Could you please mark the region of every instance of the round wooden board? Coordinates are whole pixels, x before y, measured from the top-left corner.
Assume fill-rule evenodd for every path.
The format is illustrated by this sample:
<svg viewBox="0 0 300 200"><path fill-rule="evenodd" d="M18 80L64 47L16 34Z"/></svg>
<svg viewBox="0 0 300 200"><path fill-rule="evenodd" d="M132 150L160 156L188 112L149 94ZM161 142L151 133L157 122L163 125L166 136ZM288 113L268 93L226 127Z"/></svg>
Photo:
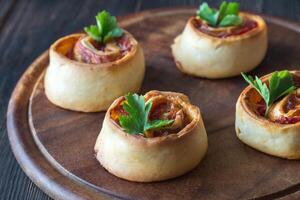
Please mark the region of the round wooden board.
<svg viewBox="0 0 300 200"><path fill-rule="evenodd" d="M179 72L175 66L170 49L173 38L181 32L189 16L194 15L195 9L174 9L148 11L120 18L120 25L131 32L141 44L145 52L147 69L141 93L154 89L181 92L187 94L193 103L201 108L209 140L209 149L205 158L199 166L188 174L172 180L154 183L137 183L125 181L110 174L100 166L94 156L93 147L102 124L104 113L87 113L73 112L56 107L48 101L44 93L43 82L43 73L48 64L48 51L40 56L28 69L18 83L10 100L7 117L8 134L13 151L19 163L25 172L38 186L55 199L101 199L117 197L128 199L247 199L255 198L260 199L271 199L291 194L297 192L300 188L300 161L290 161L266 155L255 150L243 144L236 138L234 129L235 103L239 94L246 84L241 77L217 80L210 80L191 77ZM259 67L252 73L262 75L279 69L299 69L300 35L300 25L266 16L269 30L269 49L266 57Z"/></svg>

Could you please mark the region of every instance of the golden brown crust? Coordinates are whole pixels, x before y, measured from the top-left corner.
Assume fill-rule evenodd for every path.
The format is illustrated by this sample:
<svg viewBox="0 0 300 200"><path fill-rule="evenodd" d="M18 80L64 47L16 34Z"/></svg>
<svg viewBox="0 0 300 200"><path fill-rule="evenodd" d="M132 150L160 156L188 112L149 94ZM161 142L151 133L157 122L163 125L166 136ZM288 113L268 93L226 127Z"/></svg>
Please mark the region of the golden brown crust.
<svg viewBox="0 0 300 200"><path fill-rule="evenodd" d="M300 88L297 89L286 96L281 100L274 103L269 110L268 117L270 120L287 124L290 123L295 123L300 120Z"/></svg>
<svg viewBox="0 0 300 200"><path fill-rule="evenodd" d="M248 94L254 90L250 85L244 89L240 95L236 105L236 130L238 138L242 141L250 146L268 154L284 158L291 159L300 159L300 122L293 124L282 124L271 121L264 117L257 114L249 104L248 99ZM292 74L296 76L300 76L300 71L291 71ZM262 78L263 81L266 81L270 75L270 73Z"/></svg>
<svg viewBox="0 0 300 200"><path fill-rule="evenodd" d="M186 26L182 34L175 38L173 45L171 46L176 65L178 69L187 74L201 77L212 78L221 78L234 76L240 74L240 72L248 72L258 65L264 57L267 49L267 28L263 19L259 16L246 13L240 13L240 15L248 18L257 22L257 27L240 35L234 35L224 38L220 38L209 35L198 30L192 22L196 17L191 17L188 21ZM228 29L229 27L221 29Z"/></svg>
<svg viewBox="0 0 300 200"><path fill-rule="evenodd" d="M84 34L72 34L59 39L50 48L50 63L45 76L45 92L49 100L53 103L64 108L77 111L90 112L102 111L107 109L114 99L129 92L136 92L139 90L143 80L145 69L145 64L143 52L136 40L128 32L124 31L125 33L130 39L132 43L132 48L126 55L116 61L97 64L89 64L77 61L67 57L68 51L72 50L79 38L84 36Z"/></svg>
<svg viewBox="0 0 300 200"><path fill-rule="evenodd" d="M121 178L133 181L142 182L147 182L158 181L176 177L181 175L192 169L201 161L207 150L207 138L206 133L199 109L191 104L186 96L179 93L154 91L150 91L145 96L146 99L150 95L164 95L171 100L175 100L181 103L184 108L187 115L191 118L191 122L178 133L166 135L159 137L148 138L138 135L131 135L123 131L121 127L110 117L110 111L122 101L124 97L115 100L108 110L104 120L102 129L99 135L95 146L96 156L100 163L105 168L111 173Z"/></svg>

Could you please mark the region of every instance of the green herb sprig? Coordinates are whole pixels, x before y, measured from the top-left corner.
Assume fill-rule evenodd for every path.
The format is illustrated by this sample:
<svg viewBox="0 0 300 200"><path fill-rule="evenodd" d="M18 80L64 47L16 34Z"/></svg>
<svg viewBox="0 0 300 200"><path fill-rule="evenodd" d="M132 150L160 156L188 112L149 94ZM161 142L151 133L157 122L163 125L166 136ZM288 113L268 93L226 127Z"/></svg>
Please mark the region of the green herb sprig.
<svg viewBox="0 0 300 200"><path fill-rule="evenodd" d="M149 103L145 104L145 100L143 96L142 95L140 96L136 94L129 94L125 96L126 101L122 104L123 108L128 114L129 115L124 115L120 116L119 121L121 126L127 133L132 134L142 134L142 135L148 130L156 130L160 129L165 128L170 125L175 121L173 120L157 120L149 121L149 113L151 109L152 105L152 102L147 102Z"/></svg>
<svg viewBox="0 0 300 200"><path fill-rule="evenodd" d="M242 18L238 15L239 13L239 4L236 2L231 2L227 3L226 1L223 1L218 10L209 7L209 5L205 2L200 5L198 10L197 12L197 16L198 16L203 20L205 20L208 25L215 27L221 27L236 26L242 24Z"/></svg>
<svg viewBox="0 0 300 200"><path fill-rule="evenodd" d="M251 86L255 88L264 100L266 104L266 109L265 116L267 117L270 108L273 103L281 97L287 95L296 89L294 85L292 76L287 69L282 71L279 71L273 72L271 76L268 81L269 81L269 86L268 88L267 84L262 82L263 81L256 76L255 75L255 80L252 76L248 76L243 73L241 73L243 77Z"/></svg>
<svg viewBox="0 0 300 200"><path fill-rule="evenodd" d="M123 34L123 30L118 27L116 18L115 16L111 16L110 13L104 10L100 12L95 16L97 25L90 25L89 27L85 27L84 29L86 33L96 41L105 44L115 38L121 37Z"/></svg>

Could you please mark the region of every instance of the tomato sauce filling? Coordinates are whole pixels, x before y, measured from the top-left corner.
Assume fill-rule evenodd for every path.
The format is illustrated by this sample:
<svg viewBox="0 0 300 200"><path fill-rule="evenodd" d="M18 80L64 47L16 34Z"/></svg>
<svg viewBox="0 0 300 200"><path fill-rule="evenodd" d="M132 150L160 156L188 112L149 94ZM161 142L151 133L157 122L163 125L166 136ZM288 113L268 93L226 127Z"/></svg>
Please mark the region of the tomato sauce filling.
<svg viewBox="0 0 300 200"><path fill-rule="evenodd" d="M152 107L151 109L148 117L149 121L158 120L174 120L173 124L167 127L161 128L163 129L153 130L147 130L144 134L145 137L150 138L155 137L159 137L171 134L175 134L181 131L186 125L190 123L190 121L188 117L184 112L181 105L173 103L173 102L166 100L163 101L156 101L152 102ZM126 111L124 110L122 105L124 101L122 101L115 107L111 110L110 114L112 119L119 125L120 125L119 118L123 115L128 115Z"/></svg>
<svg viewBox="0 0 300 200"><path fill-rule="evenodd" d="M243 22L241 25L234 27L230 28L215 28L210 26L204 22L200 19L194 18L192 22L195 27L201 32L214 37L221 38L228 38L226 37L241 35L250 31L258 27L258 23L255 21L250 19L250 18L245 17L243 18Z"/></svg>
<svg viewBox="0 0 300 200"><path fill-rule="evenodd" d="M123 36L119 38L114 39L106 44L103 44L96 41L89 37L85 36L82 37L78 39L78 40L72 49L70 49L66 56L71 59L81 62L91 64L96 64L112 62L120 59L124 57L132 48L132 44L129 37L125 34L123 34Z"/></svg>
<svg viewBox="0 0 300 200"><path fill-rule="evenodd" d="M282 101L284 101L283 103L281 115L280 117L276 116L276 119L270 120L271 121L276 123L285 124L294 124L300 122L300 77L298 76L293 76L293 78L294 84L297 89L292 93L287 96L284 100L285 96L276 101L273 105L274 106ZM266 107L266 105L264 101L256 90L253 90L253 91L249 93L247 98L249 105L256 114L260 116L265 117ZM272 112L272 108L271 106L270 112Z"/></svg>

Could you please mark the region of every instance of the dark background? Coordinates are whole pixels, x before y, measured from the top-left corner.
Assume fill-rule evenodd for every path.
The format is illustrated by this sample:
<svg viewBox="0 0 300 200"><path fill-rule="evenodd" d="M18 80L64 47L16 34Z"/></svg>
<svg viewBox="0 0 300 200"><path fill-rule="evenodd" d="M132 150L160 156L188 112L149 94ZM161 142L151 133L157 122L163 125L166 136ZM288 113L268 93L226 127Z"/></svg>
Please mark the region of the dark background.
<svg viewBox="0 0 300 200"><path fill-rule="evenodd" d="M105 9L118 16L153 8L187 5L198 6L201 1L185 0L99 0L10 0L0 0L0 199L6 200L13 199L51 199L34 185L21 170L16 161L10 148L7 136L6 125L6 113L8 101L11 93L17 81L28 65L52 43L58 38L62 36L79 30L83 27L94 22L94 15L100 10ZM295 21L300 22L300 0L240 0L242 10L244 10L276 16ZM222 1L216 0L207 0L210 5L216 6Z"/></svg>

